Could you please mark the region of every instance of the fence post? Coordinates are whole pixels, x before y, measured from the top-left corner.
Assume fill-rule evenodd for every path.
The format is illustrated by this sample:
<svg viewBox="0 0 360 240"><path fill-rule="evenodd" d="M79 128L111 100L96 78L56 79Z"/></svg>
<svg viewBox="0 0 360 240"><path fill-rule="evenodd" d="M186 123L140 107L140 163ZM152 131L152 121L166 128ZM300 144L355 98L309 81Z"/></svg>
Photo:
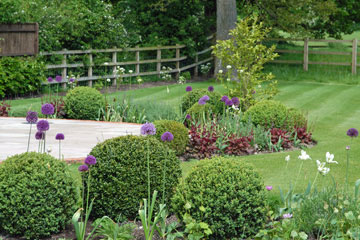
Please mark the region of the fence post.
<svg viewBox="0 0 360 240"><path fill-rule="evenodd" d="M180 54L180 49L178 44L176 44L176 60L177 58L176 63L176 69L177 71L176 76L176 80L178 80L180 75L180 60L179 62Z"/></svg>
<svg viewBox="0 0 360 240"><path fill-rule="evenodd" d="M137 76L139 76L140 70L140 63L139 65L140 57L140 53L138 49L139 49L139 46L136 46L136 56L135 54L136 62L137 62L135 68L135 72Z"/></svg>
<svg viewBox="0 0 360 240"><path fill-rule="evenodd" d="M112 86L116 87L117 85L116 77L117 73L117 65L116 67L117 60L117 56L116 47L115 50L112 54L112 63L114 63L113 69L113 73L115 76L114 80L113 78Z"/></svg>
<svg viewBox="0 0 360 240"><path fill-rule="evenodd" d="M304 54L303 67L304 71L308 71L308 64L309 54L308 47L309 49L308 42L308 38L305 38L304 41Z"/></svg>
<svg viewBox="0 0 360 240"><path fill-rule="evenodd" d="M159 47L157 50L157 70L158 78L160 78L161 66L161 50Z"/></svg>
<svg viewBox="0 0 360 240"><path fill-rule="evenodd" d="M67 55L65 54L64 53L62 61L62 65L64 66L62 69L62 81L66 81L67 79ZM63 82L62 84L62 88L65 89L66 89L66 82ZM66 51L66 49L63 49L63 51Z"/></svg>
<svg viewBox="0 0 360 240"><path fill-rule="evenodd" d="M88 73L88 77L92 77L92 76L93 71L92 73L93 68L92 70L93 61L93 57L91 52L89 55L89 64ZM88 80L88 86L91 87L92 87L92 80Z"/></svg>
<svg viewBox="0 0 360 240"><path fill-rule="evenodd" d="M197 65L198 61L198 54L196 54L195 57L195 63L196 65L194 71L194 77L198 77L198 63Z"/></svg>
<svg viewBox="0 0 360 240"><path fill-rule="evenodd" d="M357 39L353 39L352 48L352 74L356 74L357 70Z"/></svg>

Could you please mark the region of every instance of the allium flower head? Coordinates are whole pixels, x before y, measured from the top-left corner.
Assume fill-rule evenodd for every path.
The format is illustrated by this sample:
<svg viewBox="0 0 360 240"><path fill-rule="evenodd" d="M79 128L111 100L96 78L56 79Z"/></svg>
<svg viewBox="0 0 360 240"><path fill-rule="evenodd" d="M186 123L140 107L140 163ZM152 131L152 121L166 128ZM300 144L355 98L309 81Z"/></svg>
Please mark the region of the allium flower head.
<svg viewBox="0 0 360 240"><path fill-rule="evenodd" d="M187 86L186 88L186 92L188 92L192 91L192 87L191 86Z"/></svg>
<svg viewBox="0 0 360 240"><path fill-rule="evenodd" d="M95 165L96 163L96 158L94 156L90 155L86 157L84 162L86 163L84 164L91 165Z"/></svg>
<svg viewBox="0 0 360 240"><path fill-rule="evenodd" d="M283 216L283 219L289 219L293 217L293 215L289 213L285 213L287 214L283 214L282 218Z"/></svg>
<svg viewBox="0 0 360 240"><path fill-rule="evenodd" d="M40 140L44 138L44 133L41 131L37 131L35 135L35 139L38 140Z"/></svg>
<svg viewBox="0 0 360 240"><path fill-rule="evenodd" d="M230 99L227 97L229 96L224 95L221 99L221 101L226 102L226 100Z"/></svg>
<svg viewBox="0 0 360 240"><path fill-rule="evenodd" d="M62 81L62 77L59 75L58 74L55 78L56 82L58 82L58 83Z"/></svg>
<svg viewBox="0 0 360 240"><path fill-rule="evenodd" d="M142 135L155 135L156 133L156 129L153 123L147 123L143 124L140 130Z"/></svg>
<svg viewBox="0 0 360 240"><path fill-rule="evenodd" d="M37 122L38 120L38 114L37 112L29 111L28 113L27 111L26 121L31 124L33 124Z"/></svg>
<svg viewBox="0 0 360 240"><path fill-rule="evenodd" d="M214 91L214 87L213 86L209 86L208 89L209 92L213 92Z"/></svg>
<svg viewBox="0 0 360 240"><path fill-rule="evenodd" d="M269 192L270 191L273 189L273 186L266 186L266 188Z"/></svg>
<svg viewBox="0 0 360 240"><path fill-rule="evenodd" d="M57 133L55 137L56 140L64 140L64 138L65 138L63 133Z"/></svg>
<svg viewBox="0 0 360 240"><path fill-rule="evenodd" d="M46 115L50 115L54 114L54 110L55 110L53 105L48 103L47 103L43 105L42 104L41 110L42 114Z"/></svg>
<svg viewBox="0 0 360 240"><path fill-rule="evenodd" d="M37 127L38 131L39 131L43 132L49 130L49 122L46 120L41 120L37 122Z"/></svg>
<svg viewBox="0 0 360 240"><path fill-rule="evenodd" d="M349 137L358 137L359 133L357 129L353 128L349 128L351 129L348 129L347 134Z"/></svg>
<svg viewBox="0 0 360 240"><path fill-rule="evenodd" d="M228 99L225 101L225 104L228 106L232 106L233 104L232 100Z"/></svg>
<svg viewBox="0 0 360 240"><path fill-rule="evenodd" d="M252 94L255 94L256 92L256 90L252 90Z"/></svg>
<svg viewBox="0 0 360 240"><path fill-rule="evenodd" d="M350 150L350 146L346 146L346 150Z"/></svg>
<svg viewBox="0 0 360 240"><path fill-rule="evenodd" d="M76 80L74 78L70 78L69 81L71 83L72 83Z"/></svg>
<svg viewBox="0 0 360 240"><path fill-rule="evenodd" d="M173 134L172 133L167 131L168 132L163 133L161 137L161 140L165 142L169 142L173 140L174 138Z"/></svg>
<svg viewBox="0 0 360 240"><path fill-rule="evenodd" d="M203 105L207 103L206 102L210 99L209 96L205 95L199 99L198 103L199 105Z"/></svg>
<svg viewBox="0 0 360 240"><path fill-rule="evenodd" d="M188 120L192 118L191 117L188 113L186 116L186 120L187 118Z"/></svg>
<svg viewBox="0 0 360 240"><path fill-rule="evenodd" d="M231 100L233 103L233 105L238 106L239 106L240 103L239 98L235 97L234 96Z"/></svg>
<svg viewBox="0 0 360 240"><path fill-rule="evenodd" d="M52 77L48 77L47 80L49 83L52 82L53 82L53 78Z"/></svg>
<svg viewBox="0 0 360 240"><path fill-rule="evenodd" d="M88 171L88 169L89 169L87 165L81 165L80 167L79 165L78 171L83 172Z"/></svg>

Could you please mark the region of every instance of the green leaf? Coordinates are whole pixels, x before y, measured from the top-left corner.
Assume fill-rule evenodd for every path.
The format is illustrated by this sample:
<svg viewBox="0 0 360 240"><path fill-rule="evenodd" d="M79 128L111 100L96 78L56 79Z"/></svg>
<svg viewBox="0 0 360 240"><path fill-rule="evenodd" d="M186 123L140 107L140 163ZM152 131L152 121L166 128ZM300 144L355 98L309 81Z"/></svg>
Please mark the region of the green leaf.
<svg viewBox="0 0 360 240"><path fill-rule="evenodd" d="M308 235L304 232L300 232L299 235L300 238L304 240L307 240L308 239Z"/></svg>
<svg viewBox="0 0 360 240"><path fill-rule="evenodd" d="M348 211L350 212L347 212L344 214L347 219L351 221L357 220L356 219L352 211Z"/></svg>
<svg viewBox="0 0 360 240"><path fill-rule="evenodd" d="M298 234L294 229L291 233L291 237L294 238L298 236Z"/></svg>

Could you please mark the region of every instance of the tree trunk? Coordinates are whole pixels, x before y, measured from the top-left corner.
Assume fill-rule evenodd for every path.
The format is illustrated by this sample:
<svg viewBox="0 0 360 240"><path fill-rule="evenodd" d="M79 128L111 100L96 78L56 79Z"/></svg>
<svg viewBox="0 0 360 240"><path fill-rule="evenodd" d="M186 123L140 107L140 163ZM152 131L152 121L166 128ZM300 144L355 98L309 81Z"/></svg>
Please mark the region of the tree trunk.
<svg viewBox="0 0 360 240"><path fill-rule="evenodd" d="M217 14L217 25L216 40L224 40L229 39L229 32L230 30L235 28L236 27L237 17L236 4L236 0L216 0L217 6L216 4ZM219 73L218 72L221 68L222 70L221 63L216 57L215 62L215 73Z"/></svg>

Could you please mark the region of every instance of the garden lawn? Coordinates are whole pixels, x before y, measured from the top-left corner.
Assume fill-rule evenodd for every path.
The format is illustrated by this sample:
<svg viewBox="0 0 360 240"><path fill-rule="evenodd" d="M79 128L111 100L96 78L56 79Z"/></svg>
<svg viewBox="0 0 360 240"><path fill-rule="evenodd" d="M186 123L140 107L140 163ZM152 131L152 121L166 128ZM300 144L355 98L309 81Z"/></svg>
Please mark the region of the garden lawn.
<svg viewBox="0 0 360 240"><path fill-rule="evenodd" d="M273 193L276 194L279 190L279 186L283 189L288 189L290 181L293 185L297 176L300 175L296 186L297 190L305 189L309 181L313 181L316 175L316 160L325 161L325 153L328 151L335 154L335 159L339 164L330 166L331 170L326 177L318 176L316 185L321 186L332 184L332 176L341 187L345 182L346 159L346 152L345 147L350 144L350 138L346 135L346 131L352 127L360 129L360 86L332 83L302 82L296 82L280 81L279 86L280 92L276 99L291 107L295 107L301 109L308 115L314 138L318 141L318 145L310 149L305 149L313 159L305 161L302 171L299 173L300 160L297 159L300 152L299 150L288 152L255 155L238 157L238 161L246 161L256 169L263 178L266 185L272 185L274 189ZM180 99L185 93L185 85L169 85L170 93L166 93L166 86L142 89L126 92L111 93L108 97L120 97L126 95L131 97L136 102L151 102L158 105L158 110L161 111L164 105L172 107L174 111L178 111ZM349 180L352 185L360 176L359 170L360 168L360 138L353 140L350 155L350 161ZM20 109L27 109L31 106L40 106L40 99L26 99L11 101L14 113ZM188 84L195 88L206 88L210 85L214 85L216 90L224 91L223 87L213 82L209 81ZM195 160L182 163L183 174L185 177L192 168L199 162ZM287 167L284 159L289 154L291 159Z"/></svg>

